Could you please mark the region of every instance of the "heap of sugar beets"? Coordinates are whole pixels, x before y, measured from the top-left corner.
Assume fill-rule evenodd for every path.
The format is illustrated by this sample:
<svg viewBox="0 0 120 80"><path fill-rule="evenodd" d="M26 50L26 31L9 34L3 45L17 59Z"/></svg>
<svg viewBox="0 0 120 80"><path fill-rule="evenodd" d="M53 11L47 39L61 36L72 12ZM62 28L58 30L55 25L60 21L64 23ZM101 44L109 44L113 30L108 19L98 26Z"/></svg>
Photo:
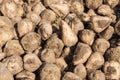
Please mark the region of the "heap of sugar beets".
<svg viewBox="0 0 120 80"><path fill-rule="evenodd" d="M120 80L120 0L0 0L0 80Z"/></svg>

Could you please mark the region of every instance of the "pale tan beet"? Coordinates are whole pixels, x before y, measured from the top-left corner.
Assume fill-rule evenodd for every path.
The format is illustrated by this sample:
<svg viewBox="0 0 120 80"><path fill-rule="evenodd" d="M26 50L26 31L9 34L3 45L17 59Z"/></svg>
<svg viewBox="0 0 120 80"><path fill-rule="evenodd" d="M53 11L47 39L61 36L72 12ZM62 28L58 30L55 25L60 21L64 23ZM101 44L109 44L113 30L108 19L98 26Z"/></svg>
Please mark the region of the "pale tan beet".
<svg viewBox="0 0 120 80"><path fill-rule="evenodd" d="M86 6L90 9L95 9L99 7L101 5L102 5L103 0L85 0Z"/></svg>
<svg viewBox="0 0 120 80"><path fill-rule="evenodd" d="M118 62L114 61L109 61L105 62L103 69L106 77L106 80L119 80L120 76L120 64Z"/></svg>
<svg viewBox="0 0 120 80"><path fill-rule="evenodd" d="M80 78L85 79L87 75L87 72L85 66L82 64L78 64L74 69L74 73L80 77Z"/></svg>
<svg viewBox="0 0 120 80"><path fill-rule="evenodd" d="M34 54L28 53L30 54L26 54L23 59L24 65L24 69L29 71L32 72L36 71L41 65L42 64L39 58L36 54Z"/></svg>
<svg viewBox="0 0 120 80"><path fill-rule="evenodd" d="M113 9L111 9L109 5L106 5L104 4L99 7L97 12L100 14L105 15L110 15L114 13Z"/></svg>
<svg viewBox="0 0 120 80"><path fill-rule="evenodd" d="M41 20L40 16L38 16L40 15L34 12L30 12L25 16L30 20L36 25L38 25L38 24ZM29 24L28 23L28 25L29 25Z"/></svg>
<svg viewBox="0 0 120 80"><path fill-rule="evenodd" d="M105 53L106 50L110 47L110 43L106 40L102 38L97 38L99 39L96 39L92 47L94 51L101 52L101 53Z"/></svg>
<svg viewBox="0 0 120 80"><path fill-rule="evenodd" d="M41 60L49 63L55 63L55 55L52 49L46 49L42 50L42 51L40 55Z"/></svg>
<svg viewBox="0 0 120 80"><path fill-rule="evenodd" d="M19 37L21 37L26 34L34 30L34 27L32 21L28 19L24 19L20 21L19 21L17 26L18 34L19 32Z"/></svg>
<svg viewBox="0 0 120 80"><path fill-rule="evenodd" d="M101 70L96 70L91 72L88 74L88 76L89 80L106 80L105 75Z"/></svg>
<svg viewBox="0 0 120 80"><path fill-rule="evenodd" d="M69 12L69 5L65 2L63 1L65 0L44 0L44 2L45 6L49 6L56 14L62 17L62 16L66 16Z"/></svg>
<svg viewBox="0 0 120 80"><path fill-rule="evenodd" d="M39 15L40 15L41 12L45 9L44 5L40 2L37 3L37 4L32 7L33 12L34 12ZM44 1L45 1L46 0L44 0Z"/></svg>
<svg viewBox="0 0 120 80"><path fill-rule="evenodd" d="M118 6L119 0L105 0L105 2L109 5L110 5L111 8L114 8L117 4Z"/></svg>
<svg viewBox="0 0 120 80"><path fill-rule="evenodd" d="M80 64L85 63L91 54L92 52L92 50L90 46L84 43L80 43L80 41L77 45L77 46L74 53L73 60L74 65L76 65Z"/></svg>
<svg viewBox="0 0 120 80"><path fill-rule="evenodd" d="M64 21L61 21L61 25L62 33L62 39L64 43L64 45L69 46L73 46L77 43L78 39L76 34L72 31L68 24Z"/></svg>
<svg viewBox="0 0 120 80"><path fill-rule="evenodd" d="M84 29L84 26L82 22L76 15L77 14L72 13L68 14L65 18L65 23L66 21L76 35L78 34L78 32Z"/></svg>
<svg viewBox="0 0 120 80"><path fill-rule="evenodd" d="M40 15L41 15L41 17L42 21L41 22L43 21L43 23L47 21L48 22L53 22L55 20L56 16L56 15L53 11L49 9L46 9L42 11Z"/></svg>
<svg viewBox="0 0 120 80"><path fill-rule="evenodd" d="M23 70L23 62L21 57L17 55L13 55L13 56L8 57L4 59L3 60L2 62L9 71L14 75L18 73Z"/></svg>
<svg viewBox="0 0 120 80"><path fill-rule="evenodd" d="M62 80L83 80L81 78L74 73L70 72L66 72L62 78Z"/></svg>
<svg viewBox="0 0 120 80"><path fill-rule="evenodd" d="M63 57L59 57L61 58L56 58L55 63L57 65L61 72L65 70L64 69L68 66L66 62Z"/></svg>
<svg viewBox="0 0 120 80"><path fill-rule="evenodd" d="M20 55L24 54L24 51L18 40L9 40L6 44L4 48L4 53L6 53L6 56L17 55L15 54Z"/></svg>
<svg viewBox="0 0 120 80"><path fill-rule="evenodd" d="M70 51L70 47L65 47L63 50L62 55L61 56L65 58L66 57L69 55Z"/></svg>
<svg viewBox="0 0 120 80"><path fill-rule="evenodd" d="M41 34L41 38L44 40L47 40L52 34L53 30L52 29L52 25L51 24L46 22L47 23L42 23L39 28L38 31L39 34Z"/></svg>
<svg viewBox="0 0 120 80"><path fill-rule="evenodd" d="M116 61L120 63L120 46L116 46L118 47L108 49L107 53L106 51L106 55L108 58L108 60L112 60Z"/></svg>
<svg viewBox="0 0 120 80"><path fill-rule="evenodd" d="M59 4L51 4L50 8L58 15L62 17L65 17L69 12L69 5L65 3L61 3Z"/></svg>
<svg viewBox="0 0 120 80"><path fill-rule="evenodd" d="M0 60L4 59L6 57L6 53L2 52L0 52Z"/></svg>
<svg viewBox="0 0 120 80"><path fill-rule="evenodd" d="M82 42L89 44L87 45L92 45L94 40L95 34L92 30L86 29L85 29L81 31L79 35L80 40L84 41Z"/></svg>
<svg viewBox="0 0 120 80"><path fill-rule="evenodd" d="M98 52L93 52L95 53L92 53L86 64L87 71L88 70L95 70L100 68L104 63L104 59L103 55Z"/></svg>
<svg viewBox="0 0 120 80"><path fill-rule="evenodd" d="M107 28L99 34L100 36L101 37L107 40L109 40L112 36L114 32L114 28L111 26L110 26Z"/></svg>
<svg viewBox="0 0 120 80"><path fill-rule="evenodd" d="M31 72L24 70L23 71L17 74L16 77L17 80L35 80L35 74Z"/></svg>
<svg viewBox="0 0 120 80"><path fill-rule="evenodd" d="M43 80L60 80L61 75L60 70L55 64L49 63L45 63L42 68L40 72L40 79Z"/></svg>
<svg viewBox="0 0 120 80"><path fill-rule="evenodd" d="M98 16L93 16L92 18L91 16L91 20L90 23L91 27L95 32L99 33L106 29L110 24L112 20L112 19L108 17Z"/></svg>
<svg viewBox="0 0 120 80"><path fill-rule="evenodd" d="M82 0L80 1L75 0L71 0L70 9L70 11L76 13L76 14L80 13L84 11L83 1Z"/></svg>
<svg viewBox="0 0 120 80"><path fill-rule="evenodd" d="M4 64L0 62L0 80L14 80L13 76L5 66Z"/></svg>
<svg viewBox="0 0 120 80"><path fill-rule="evenodd" d="M22 37L21 42L21 43L23 47L26 51L31 52L36 49L39 48L41 41L41 36L38 34L34 32L31 32Z"/></svg>
<svg viewBox="0 0 120 80"><path fill-rule="evenodd" d="M64 46L64 45L61 39L58 38L57 34L52 34L52 36L48 39L46 44L45 47L45 48L52 49L56 57L59 57L61 54L62 50Z"/></svg>
<svg viewBox="0 0 120 80"><path fill-rule="evenodd" d="M11 1L7 1L2 4L1 11L3 14L3 15L8 17L11 18L18 16L22 16L24 12L22 6L20 5L15 4L15 2L10 0Z"/></svg>
<svg viewBox="0 0 120 80"><path fill-rule="evenodd" d="M115 31L119 36L120 34L120 20L116 23L115 27Z"/></svg>

